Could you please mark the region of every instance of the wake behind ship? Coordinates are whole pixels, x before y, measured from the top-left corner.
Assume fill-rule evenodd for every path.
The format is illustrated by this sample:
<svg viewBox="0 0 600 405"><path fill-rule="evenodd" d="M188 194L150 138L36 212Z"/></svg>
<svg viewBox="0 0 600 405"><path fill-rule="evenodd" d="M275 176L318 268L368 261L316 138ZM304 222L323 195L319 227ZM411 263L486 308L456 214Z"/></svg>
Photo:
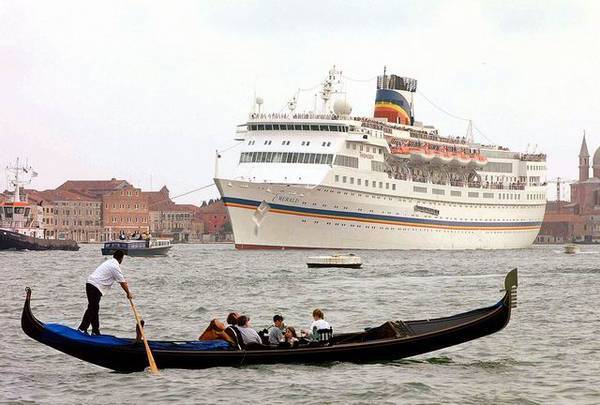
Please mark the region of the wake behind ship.
<svg viewBox="0 0 600 405"><path fill-rule="evenodd" d="M350 115L352 108L343 96L332 102L342 73L334 68L329 73L320 93L323 100L323 113L295 113L296 99L288 103L289 113L267 114L259 112L263 100L257 99L257 109L237 131L239 158L233 172L226 176L219 176L219 158L215 182L228 209L237 248L425 249L500 249L523 248L532 244L540 229L546 206L546 155L514 152L503 147L476 143L473 139L441 136L435 128L415 121L413 99L417 84L416 80L392 75L378 76L374 117L355 117Z"/></svg>

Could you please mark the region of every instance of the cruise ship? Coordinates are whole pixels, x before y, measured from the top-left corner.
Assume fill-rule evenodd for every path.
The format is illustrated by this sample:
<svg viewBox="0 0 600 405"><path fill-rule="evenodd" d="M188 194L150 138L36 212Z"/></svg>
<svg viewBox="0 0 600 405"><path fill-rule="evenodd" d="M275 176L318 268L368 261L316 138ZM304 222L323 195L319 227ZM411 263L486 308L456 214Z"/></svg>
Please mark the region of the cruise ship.
<svg viewBox="0 0 600 405"><path fill-rule="evenodd" d="M238 126L235 138L239 147L233 148L236 164L227 175L220 175L222 156L217 154L215 181L230 216L236 247L242 249L326 248L331 249L510 249L527 247L533 243L541 226L546 204L546 155L539 153L518 153L501 146L478 144L468 132L466 137L443 136L433 127L414 120L414 97L417 87L417 80L384 73L378 77L373 117L353 116L346 94L338 90L343 79L342 73L334 67L327 76L320 91L323 106L319 112L297 113L295 97L288 104L287 112L267 114L261 111L262 99L258 98L246 122Z"/></svg>

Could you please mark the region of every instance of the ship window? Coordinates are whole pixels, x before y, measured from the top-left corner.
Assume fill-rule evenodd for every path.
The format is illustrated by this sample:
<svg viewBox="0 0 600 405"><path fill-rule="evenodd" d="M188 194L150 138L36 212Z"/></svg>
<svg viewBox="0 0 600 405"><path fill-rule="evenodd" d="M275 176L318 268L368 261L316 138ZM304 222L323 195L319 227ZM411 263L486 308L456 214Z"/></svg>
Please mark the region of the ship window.
<svg viewBox="0 0 600 405"><path fill-rule="evenodd" d="M345 176L342 177L342 182L345 183L346 183L347 179L347 177Z"/></svg>
<svg viewBox="0 0 600 405"><path fill-rule="evenodd" d="M250 129L253 130L257 130L257 125L250 125Z"/></svg>
<svg viewBox="0 0 600 405"><path fill-rule="evenodd" d="M309 163L315 163L315 155L316 154L313 153L309 154Z"/></svg>
<svg viewBox="0 0 600 405"><path fill-rule="evenodd" d="M325 146L326 144L326 142L322 142L322 146Z"/></svg>
<svg viewBox="0 0 600 405"><path fill-rule="evenodd" d="M263 130L265 129L265 125L263 124L259 124L257 125L258 129L259 130Z"/></svg>
<svg viewBox="0 0 600 405"><path fill-rule="evenodd" d="M319 129L322 131L329 131L328 125L320 125Z"/></svg>
<svg viewBox="0 0 600 405"><path fill-rule="evenodd" d="M339 175L335 175L335 182L339 182Z"/></svg>
<svg viewBox="0 0 600 405"><path fill-rule="evenodd" d="M307 141L306 144L306 146L309 146L310 145L310 141Z"/></svg>
<svg viewBox="0 0 600 405"><path fill-rule="evenodd" d="M273 128L272 124L266 124L265 126L265 130L272 130Z"/></svg>
<svg viewBox="0 0 600 405"><path fill-rule="evenodd" d="M331 146L331 142L327 142L326 146L329 146L327 147Z"/></svg>
<svg viewBox="0 0 600 405"><path fill-rule="evenodd" d="M303 124L302 126L302 130L306 131L310 130L310 126L306 124Z"/></svg>
<svg viewBox="0 0 600 405"><path fill-rule="evenodd" d="M386 183L386 187L384 188L389 189L389 183L386 182L385 185Z"/></svg>
<svg viewBox="0 0 600 405"><path fill-rule="evenodd" d="M282 143L282 145L286 145L286 141L282 141L281 145Z"/></svg>
<svg viewBox="0 0 600 405"><path fill-rule="evenodd" d="M299 163L303 163L304 155L304 153L298 153L298 158L297 162Z"/></svg>
<svg viewBox="0 0 600 405"><path fill-rule="evenodd" d="M327 162L325 163L329 164L332 164L333 160L333 156L332 154L328 154L327 157Z"/></svg>
<svg viewBox="0 0 600 405"><path fill-rule="evenodd" d="M310 125L310 130L313 131L317 131L319 130L319 126L317 125Z"/></svg>
<svg viewBox="0 0 600 405"><path fill-rule="evenodd" d="M297 124L293 125L294 129L297 130L301 130L302 128L303 127L299 124Z"/></svg>
<svg viewBox="0 0 600 405"><path fill-rule="evenodd" d="M356 144L352 144L352 149L355 150L356 150Z"/></svg>
<svg viewBox="0 0 600 405"><path fill-rule="evenodd" d="M279 124L273 124L273 130L279 130ZM286 128L281 128L284 129Z"/></svg>
<svg viewBox="0 0 600 405"><path fill-rule="evenodd" d="M339 127L336 125L330 125L329 127L329 131L339 131Z"/></svg>
<svg viewBox="0 0 600 405"><path fill-rule="evenodd" d="M285 154L286 156L286 163L292 163L292 159L294 154L292 153L287 153Z"/></svg>
<svg viewBox="0 0 600 405"><path fill-rule="evenodd" d="M461 191L456 191L452 190L451 192L451 196L460 197L461 195Z"/></svg>
<svg viewBox="0 0 600 405"><path fill-rule="evenodd" d="M427 192L427 188L425 187L417 186L413 186L413 191L416 192L425 193Z"/></svg>
<svg viewBox="0 0 600 405"><path fill-rule="evenodd" d="M392 190L396 190L396 185L394 184L392 184Z"/></svg>
<svg viewBox="0 0 600 405"><path fill-rule="evenodd" d="M357 185L361 186L359 185L361 185L361 181L362 181L359 177L357 180Z"/></svg>
<svg viewBox="0 0 600 405"><path fill-rule="evenodd" d="M478 198L479 197L479 193L477 192L468 192L468 197L474 198Z"/></svg>
<svg viewBox="0 0 600 405"><path fill-rule="evenodd" d="M441 189L432 189L432 194L441 195L445 195L445 190Z"/></svg>
<svg viewBox="0 0 600 405"><path fill-rule="evenodd" d="M483 198L493 198L494 194L492 193L486 193L484 191L483 195Z"/></svg>
<svg viewBox="0 0 600 405"><path fill-rule="evenodd" d="M354 184L354 177L350 177L350 184Z"/></svg>
<svg viewBox="0 0 600 405"><path fill-rule="evenodd" d="M372 184L373 188L376 188L377 184L376 181L372 181ZM371 197L376 198L374 196Z"/></svg>

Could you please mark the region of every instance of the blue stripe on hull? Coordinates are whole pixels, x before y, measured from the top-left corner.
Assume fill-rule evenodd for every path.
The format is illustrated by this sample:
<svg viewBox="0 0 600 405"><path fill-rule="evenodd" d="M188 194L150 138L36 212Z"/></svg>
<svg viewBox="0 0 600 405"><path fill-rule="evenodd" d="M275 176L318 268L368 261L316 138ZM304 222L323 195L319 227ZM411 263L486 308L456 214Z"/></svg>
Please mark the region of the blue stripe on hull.
<svg viewBox="0 0 600 405"><path fill-rule="evenodd" d="M346 212L284 205L272 203L268 203L270 207L274 209L309 214L323 215L344 218L342 217L372 220L408 223L422 225L433 225L453 227L481 227L485 228L508 227L540 227L543 222L465 222L453 221L435 220L423 218L403 217L352 212ZM227 203L258 207L262 202L258 201L229 197L223 197L223 201Z"/></svg>

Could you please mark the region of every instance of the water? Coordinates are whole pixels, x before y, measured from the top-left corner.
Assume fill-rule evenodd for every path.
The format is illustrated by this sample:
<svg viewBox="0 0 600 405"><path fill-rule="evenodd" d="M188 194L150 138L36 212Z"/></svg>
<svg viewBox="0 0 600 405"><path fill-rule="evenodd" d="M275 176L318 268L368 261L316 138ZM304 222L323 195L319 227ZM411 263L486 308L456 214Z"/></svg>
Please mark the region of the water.
<svg viewBox="0 0 600 405"><path fill-rule="evenodd" d="M286 324L307 328L313 308L320 307L336 331L354 331L392 319L418 319L449 315L495 303L499 299L505 273L513 267L519 267L519 305L506 329L496 334L472 342L414 358L371 364L274 365L198 370L163 370L158 377L146 373L120 374L77 360L31 340L19 328L25 285L33 289L32 309L39 320L77 326L86 305L84 280L101 260L98 245L89 245L76 252L0 252L0 278L3 291L0 308L0 402L77 404L82 403L212 403L226 401L254 403L468 403L600 403L600 308L600 248L584 246L582 254L564 255L561 247L536 247L515 251L415 252L357 252L365 263L362 269L307 269L305 263L306 256L329 252L285 251L237 251L228 245L177 245L168 258L126 258L122 266L147 325L145 330L150 339L195 339L213 317L223 318L233 309L250 315L253 327L268 326L274 313L283 313ZM103 333L132 337L136 323L121 288L116 285L101 301L101 328Z"/></svg>

